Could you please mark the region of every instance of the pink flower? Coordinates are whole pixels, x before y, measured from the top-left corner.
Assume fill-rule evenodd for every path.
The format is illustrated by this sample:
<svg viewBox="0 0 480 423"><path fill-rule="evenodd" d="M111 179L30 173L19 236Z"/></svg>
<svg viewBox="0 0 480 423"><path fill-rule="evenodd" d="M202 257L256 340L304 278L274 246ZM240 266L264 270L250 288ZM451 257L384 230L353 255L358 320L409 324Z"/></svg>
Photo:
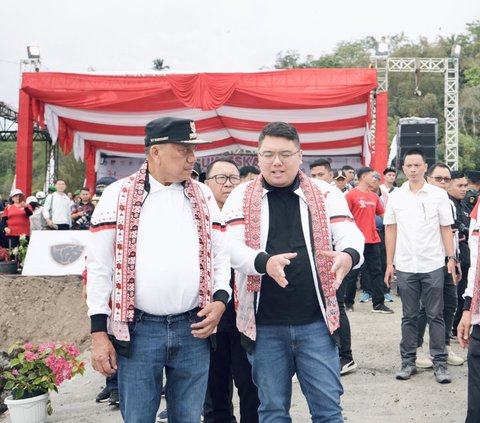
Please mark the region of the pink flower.
<svg viewBox="0 0 480 423"><path fill-rule="evenodd" d="M37 359L38 359L39 355L30 351L26 351L25 353L25 357L26 361L31 362Z"/></svg>
<svg viewBox="0 0 480 423"><path fill-rule="evenodd" d="M25 343L23 347L24 347L25 350L32 350L33 348L33 344L29 342L27 343Z"/></svg>
<svg viewBox="0 0 480 423"><path fill-rule="evenodd" d="M72 343L69 343L67 347L67 352L70 356L75 357L77 357L79 354L80 353L78 348Z"/></svg>
<svg viewBox="0 0 480 423"><path fill-rule="evenodd" d="M14 369L11 373L16 376L20 374L19 373L18 370Z"/></svg>

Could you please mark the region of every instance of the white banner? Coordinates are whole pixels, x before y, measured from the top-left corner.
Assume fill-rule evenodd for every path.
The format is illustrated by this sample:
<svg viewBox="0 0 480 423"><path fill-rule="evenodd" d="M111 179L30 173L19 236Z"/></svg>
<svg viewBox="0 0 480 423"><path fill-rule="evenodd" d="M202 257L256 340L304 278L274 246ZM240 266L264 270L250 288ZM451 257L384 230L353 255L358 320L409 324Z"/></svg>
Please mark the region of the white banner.
<svg viewBox="0 0 480 423"><path fill-rule="evenodd" d="M86 263L85 260L87 245L90 236L90 232L86 230L58 231L48 230L32 232L25 262L22 272L22 276L42 276L81 275L85 268Z"/></svg>

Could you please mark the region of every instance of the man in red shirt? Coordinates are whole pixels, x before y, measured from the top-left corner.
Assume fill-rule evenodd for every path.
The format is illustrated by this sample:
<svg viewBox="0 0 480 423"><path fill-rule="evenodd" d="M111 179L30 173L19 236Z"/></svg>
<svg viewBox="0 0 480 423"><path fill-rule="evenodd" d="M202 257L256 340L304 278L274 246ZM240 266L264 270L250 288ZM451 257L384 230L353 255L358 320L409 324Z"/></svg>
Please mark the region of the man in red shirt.
<svg viewBox="0 0 480 423"><path fill-rule="evenodd" d="M372 312L377 313L392 314L393 310L388 307L384 304L384 288L383 275L380 257L381 257L380 244L381 240L377 232L375 220L376 216L383 216L384 212L384 208L379 198L371 189L374 184L374 170L369 167L362 167L357 172L359 183L357 187L349 191L345 197L356 224L365 237L364 260L365 270L369 272L370 278L373 305ZM350 272L344 281L348 286L356 281L357 272Z"/></svg>

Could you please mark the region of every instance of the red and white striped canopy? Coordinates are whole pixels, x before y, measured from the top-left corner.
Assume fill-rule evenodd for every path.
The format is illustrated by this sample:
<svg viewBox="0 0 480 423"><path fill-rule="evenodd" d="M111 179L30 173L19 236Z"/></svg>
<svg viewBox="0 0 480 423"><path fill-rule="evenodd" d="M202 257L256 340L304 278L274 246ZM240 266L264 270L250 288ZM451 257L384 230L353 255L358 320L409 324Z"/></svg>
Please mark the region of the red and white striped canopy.
<svg viewBox="0 0 480 423"><path fill-rule="evenodd" d="M58 142L65 153L73 152L78 159L95 160L99 152L141 154L144 150L144 127L149 121L162 116L188 117L195 120L198 137L212 142L198 147L199 156L243 149L252 150L256 148L259 132L266 123L280 120L293 124L299 132L301 144L305 154L320 155L368 155L366 148L371 118L370 111L370 92L376 88L377 74L375 69L297 69L252 73L210 73L143 76L112 76L40 72L23 74L21 93L31 107L32 117L42 125L46 124L53 140Z"/></svg>

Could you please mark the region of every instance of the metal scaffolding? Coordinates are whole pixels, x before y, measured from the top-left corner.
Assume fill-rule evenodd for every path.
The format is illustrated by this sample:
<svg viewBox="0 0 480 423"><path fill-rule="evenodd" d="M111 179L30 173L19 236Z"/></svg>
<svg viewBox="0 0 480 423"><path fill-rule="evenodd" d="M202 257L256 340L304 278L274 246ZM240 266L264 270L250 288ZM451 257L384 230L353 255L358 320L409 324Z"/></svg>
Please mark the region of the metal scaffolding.
<svg viewBox="0 0 480 423"><path fill-rule="evenodd" d="M373 63L377 70L378 75L377 92L388 91L388 76L389 72L430 73L444 73L444 91L445 145L445 163L453 170L458 170L458 124L459 94L459 58L400 58L384 57L371 57ZM372 114L372 134L374 137L375 123L375 114ZM375 106L372 101L373 110L375 110Z"/></svg>

